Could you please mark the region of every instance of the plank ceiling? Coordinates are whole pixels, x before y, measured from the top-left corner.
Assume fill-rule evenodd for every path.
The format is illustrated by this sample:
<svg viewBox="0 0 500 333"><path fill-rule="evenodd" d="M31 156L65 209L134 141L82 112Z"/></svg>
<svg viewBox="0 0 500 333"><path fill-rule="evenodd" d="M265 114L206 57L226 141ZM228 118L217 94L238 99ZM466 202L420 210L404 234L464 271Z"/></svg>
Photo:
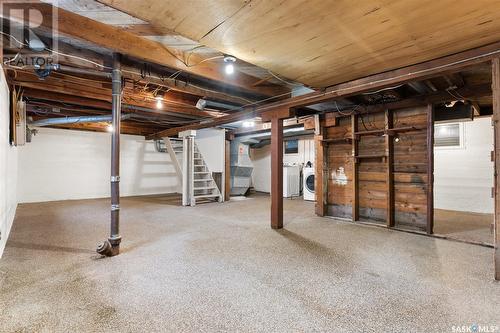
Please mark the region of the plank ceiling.
<svg viewBox="0 0 500 333"><path fill-rule="evenodd" d="M154 26L147 22L138 18L94 0L59 0L53 4L63 9L96 21L124 29L129 32L160 43L164 45L170 50L184 53L184 59L190 54L196 54L203 58L210 58L220 56L222 52L206 46L198 42L183 36L169 28L158 25ZM248 63L239 62L238 71L257 78L256 83L260 79L265 79L265 82L283 86L284 82L273 77L267 70ZM222 59L216 59L211 62L220 64L221 68L224 64ZM53 0L41 0L42 2L53 3ZM297 85L292 83L289 87L296 87ZM202 4L204 0L195 3Z"/></svg>
<svg viewBox="0 0 500 333"><path fill-rule="evenodd" d="M417 63L495 42L500 40L500 1L496 0L377 0L373 1L331 0L203 0L99 0L99 1L147 22L161 30L171 30L193 40L291 79L315 87L322 87Z"/></svg>

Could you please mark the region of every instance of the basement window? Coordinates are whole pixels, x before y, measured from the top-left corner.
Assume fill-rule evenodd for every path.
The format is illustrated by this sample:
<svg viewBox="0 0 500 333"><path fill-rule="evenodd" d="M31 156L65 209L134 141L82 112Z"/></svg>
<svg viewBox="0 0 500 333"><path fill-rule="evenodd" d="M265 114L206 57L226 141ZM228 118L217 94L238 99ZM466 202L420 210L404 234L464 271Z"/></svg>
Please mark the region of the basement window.
<svg viewBox="0 0 500 333"><path fill-rule="evenodd" d="M435 147L442 148L463 148L464 141L463 138L463 123L446 123L442 124L436 124L434 130L434 143Z"/></svg>
<svg viewBox="0 0 500 333"><path fill-rule="evenodd" d="M285 144L285 154L298 154L298 141L297 139L295 140L291 140L285 141L284 146Z"/></svg>

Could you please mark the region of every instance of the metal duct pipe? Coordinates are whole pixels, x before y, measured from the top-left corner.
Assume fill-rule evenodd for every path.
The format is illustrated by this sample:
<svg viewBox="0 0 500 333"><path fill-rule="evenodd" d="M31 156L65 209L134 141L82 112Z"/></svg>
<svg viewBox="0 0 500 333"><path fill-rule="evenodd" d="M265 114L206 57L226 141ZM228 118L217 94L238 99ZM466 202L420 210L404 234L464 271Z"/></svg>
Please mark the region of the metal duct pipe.
<svg viewBox="0 0 500 333"><path fill-rule="evenodd" d="M63 117L43 119L31 122L27 125L41 127L46 126L81 123L83 123L109 122L113 120L111 115L100 115L98 116L83 116L67 117ZM123 120L131 118L132 114L126 114L121 117L121 120Z"/></svg>
<svg viewBox="0 0 500 333"><path fill-rule="evenodd" d="M244 109L243 108L229 104L213 101L205 99L199 99L195 107L199 109L199 110L203 110L208 106L216 107L224 109L229 109L233 111L236 111Z"/></svg>
<svg viewBox="0 0 500 333"><path fill-rule="evenodd" d="M121 110L122 84L120 54L113 54L112 87L112 123L113 129L111 147L111 217L110 236L107 241L100 244L97 249L98 253L108 256L118 255L120 246L121 238L119 231L119 223L120 201L119 186L120 178L119 174L120 168L120 122Z"/></svg>

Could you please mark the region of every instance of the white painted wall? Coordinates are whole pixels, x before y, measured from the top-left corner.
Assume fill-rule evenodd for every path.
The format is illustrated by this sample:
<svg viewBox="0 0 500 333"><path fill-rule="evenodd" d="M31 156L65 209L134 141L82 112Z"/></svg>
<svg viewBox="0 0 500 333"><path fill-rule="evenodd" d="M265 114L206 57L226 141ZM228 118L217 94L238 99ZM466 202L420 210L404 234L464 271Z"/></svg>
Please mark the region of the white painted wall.
<svg viewBox="0 0 500 333"><path fill-rule="evenodd" d="M1 234L0 243L0 257L2 256L15 215L17 204L16 190L17 176L17 148L11 146L9 142L9 114L9 91L7 86L3 69L0 66L0 157L0 230Z"/></svg>
<svg viewBox="0 0 500 333"><path fill-rule="evenodd" d="M208 167L211 172L225 172L225 129L212 129L207 129L198 130L197 132L195 141Z"/></svg>
<svg viewBox="0 0 500 333"><path fill-rule="evenodd" d="M442 209L483 213L493 213L494 201L491 197L491 189L494 185L494 166L490 158L490 153L493 149L493 129L490 116L485 118L477 118L473 121L463 123L464 129L464 148L450 149L445 149L441 147L435 148L434 194L435 202L435 208Z"/></svg>
<svg viewBox="0 0 500 333"><path fill-rule="evenodd" d="M75 199L110 197L110 164L111 134L81 131L42 128L38 128L39 132L33 139L31 143L19 148L19 169L18 192L19 202L38 202ZM121 173L120 191L122 196L144 195L176 192L178 181L173 164L168 153L156 153L153 142L146 142L142 136L121 135Z"/></svg>
<svg viewBox="0 0 500 333"><path fill-rule="evenodd" d="M250 150L250 158L253 164L252 185L256 191L265 192L269 193L271 185L271 162L270 145L263 146L265 147ZM314 164L314 140L311 138L300 138L298 148L298 154L284 154L283 161L284 164L291 163L303 164L304 165L309 161Z"/></svg>

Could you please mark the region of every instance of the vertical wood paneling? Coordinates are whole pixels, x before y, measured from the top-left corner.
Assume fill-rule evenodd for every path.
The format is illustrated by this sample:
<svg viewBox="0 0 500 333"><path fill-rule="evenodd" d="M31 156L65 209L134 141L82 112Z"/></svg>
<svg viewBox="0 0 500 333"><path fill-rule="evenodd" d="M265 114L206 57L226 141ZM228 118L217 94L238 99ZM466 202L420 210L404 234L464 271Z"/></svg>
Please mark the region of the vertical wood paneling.
<svg viewBox="0 0 500 333"><path fill-rule="evenodd" d="M324 140L331 140L325 153L329 168L327 214L331 216L374 222L383 222L390 226L421 230L426 230L427 220L427 130L427 112L425 106L406 109L389 111L391 115L381 112L368 115L343 117L339 118L336 126L325 128ZM396 129L406 127L415 127L415 130L397 133L398 142L394 142L394 136L388 137L382 134L362 135L365 131L378 130L389 132L389 127ZM354 131L359 133L357 140L349 141ZM362 156L356 160L352 155ZM341 176L340 167L345 172Z"/></svg>

